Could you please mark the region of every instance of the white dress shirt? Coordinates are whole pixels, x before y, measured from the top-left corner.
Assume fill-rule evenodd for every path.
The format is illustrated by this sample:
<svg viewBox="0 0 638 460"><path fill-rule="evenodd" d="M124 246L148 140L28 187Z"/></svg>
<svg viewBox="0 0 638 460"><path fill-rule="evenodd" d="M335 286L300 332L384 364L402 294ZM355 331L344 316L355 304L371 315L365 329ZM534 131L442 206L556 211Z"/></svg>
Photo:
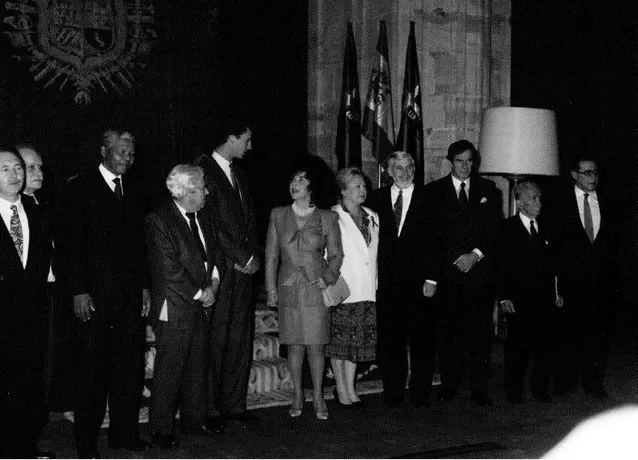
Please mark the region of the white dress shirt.
<svg viewBox="0 0 638 460"><path fill-rule="evenodd" d="M398 235L400 235L411 201L414 190L414 183L404 189L399 189L394 183L391 187L391 203L393 208L399 194L399 191L402 191L402 213L400 222L398 230Z"/></svg>
<svg viewBox="0 0 638 460"><path fill-rule="evenodd" d="M532 219L523 214L523 213L519 212L519 217L529 234L531 235L531 226L530 224L532 220L534 221L534 225L537 232L538 234L539 230L539 227L538 222L536 219Z"/></svg>
<svg viewBox="0 0 638 460"><path fill-rule="evenodd" d="M463 181L457 178L453 175L451 175L457 198L458 199L460 193L461 187L461 183L465 183L465 190L469 203L470 190L470 186L471 178L468 178ZM485 256L479 248L474 248L472 252L473 252L479 256L479 261Z"/></svg>
<svg viewBox="0 0 638 460"><path fill-rule="evenodd" d="M0 197L0 214L9 233L10 233L10 223L13 213L11 206L17 206L23 237L23 252L21 261L24 268L26 268L28 257L30 237L28 219L20 198L19 196L16 202L12 203Z"/></svg>
<svg viewBox="0 0 638 460"><path fill-rule="evenodd" d="M230 161L225 158L219 154L215 151L214 150L212 157L217 163L225 174L229 181L232 186L233 183L231 173Z"/></svg>
<svg viewBox="0 0 638 460"><path fill-rule="evenodd" d="M167 299L164 299L162 307L159 318L160 321L168 321L168 306ZM201 224L199 218L198 213L196 213L195 218L197 222L199 235L201 241L204 246L204 249L206 249L206 242L202 230ZM190 229L190 221L186 214L188 211L182 207L175 201L174 201L180 213L186 221L186 222ZM214 266L212 272L211 279L215 279L219 280L219 274L218 270L216 266ZM203 292L200 288L192 299L197 300L202 296ZM204 262L206 270L208 270L208 263Z"/></svg>
<svg viewBox="0 0 638 460"><path fill-rule="evenodd" d="M592 219L594 235L594 239L595 239L600 229L601 217L600 209L596 191L591 192L585 192L576 186L575 187L576 200L583 229L585 224L584 217L584 194L589 193L588 200Z"/></svg>
<svg viewBox="0 0 638 460"><path fill-rule="evenodd" d="M112 179L119 178L120 180L120 186L122 191L122 195L124 195L123 182L121 179L121 175L116 175L109 171L101 162L98 168L104 179L107 184L110 188L113 193L115 192L115 184Z"/></svg>

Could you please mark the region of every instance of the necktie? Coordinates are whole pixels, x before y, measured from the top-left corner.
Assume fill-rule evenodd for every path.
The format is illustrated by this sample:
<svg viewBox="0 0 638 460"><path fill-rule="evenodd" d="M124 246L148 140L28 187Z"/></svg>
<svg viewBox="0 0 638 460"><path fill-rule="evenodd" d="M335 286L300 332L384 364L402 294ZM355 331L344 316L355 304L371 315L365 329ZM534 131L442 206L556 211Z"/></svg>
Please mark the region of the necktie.
<svg viewBox="0 0 638 460"><path fill-rule="evenodd" d="M400 190L397 198L394 204L393 209L396 227L398 232L400 226L402 214L403 205L402 194L402 190Z"/></svg>
<svg viewBox="0 0 638 460"><path fill-rule="evenodd" d="M590 206L588 200L589 194L585 192L583 202L583 213L584 227L591 244L594 240L594 234L593 223Z"/></svg>
<svg viewBox="0 0 638 460"><path fill-rule="evenodd" d="M13 213L10 220L10 232L12 239L17 251L20 260L22 260L23 250L23 233L20 219L17 206L13 205L12 204L11 209Z"/></svg>
<svg viewBox="0 0 638 460"><path fill-rule="evenodd" d="M535 222L536 221L532 220L530 222L530 229L531 239L534 240L538 237L538 233L536 228L535 226Z"/></svg>
<svg viewBox="0 0 638 460"><path fill-rule="evenodd" d="M237 184L234 170L234 166L232 162L230 164L230 178L232 186L237 190Z"/></svg>
<svg viewBox="0 0 638 460"><path fill-rule="evenodd" d="M121 184L121 180L120 178L116 178L112 180L115 184L114 192L116 197L118 201L122 201L123 199L123 194Z"/></svg>
<svg viewBox="0 0 638 460"><path fill-rule="evenodd" d="M187 212L186 215L189 219L190 227L196 242L199 251L203 261L206 262L207 258L206 255L206 251L203 244L199 234L199 229L196 218L196 212Z"/></svg>
<svg viewBox="0 0 638 460"><path fill-rule="evenodd" d="M459 197L459 202L462 209L466 208L468 204L468 197L465 189L466 185L465 182L461 182L460 186Z"/></svg>

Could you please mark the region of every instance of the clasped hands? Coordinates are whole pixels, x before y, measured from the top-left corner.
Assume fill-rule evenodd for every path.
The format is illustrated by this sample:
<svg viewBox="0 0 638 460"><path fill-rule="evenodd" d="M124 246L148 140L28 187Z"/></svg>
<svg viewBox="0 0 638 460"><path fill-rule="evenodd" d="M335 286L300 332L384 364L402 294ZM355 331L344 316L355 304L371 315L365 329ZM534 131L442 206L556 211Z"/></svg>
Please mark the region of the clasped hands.
<svg viewBox="0 0 638 460"><path fill-rule="evenodd" d="M511 300L507 299L500 302L500 309L502 313L507 314L512 314L516 313L515 309L514 304ZM559 295L556 297L554 302L556 307L562 308L564 301L563 297Z"/></svg>
<svg viewBox="0 0 638 460"><path fill-rule="evenodd" d="M259 270L260 266L259 259L258 257L254 257L243 267L235 263L234 265L234 269L242 273L251 275L255 273Z"/></svg>
<svg viewBox="0 0 638 460"><path fill-rule="evenodd" d="M468 273L473 266L479 261L479 255L474 252L469 252L471 253L463 254L456 259L453 264L458 270L464 273Z"/></svg>
<svg viewBox="0 0 638 460"><path fill-rule="evenodd" d="M276 290L269 290L267 296L267 305L270 307L277 307L278 303L278 295ZM319 289L323 290L327 288L327 284L325 282L323 278L319 278L309 283L310 284L319 287Z"/></svg>

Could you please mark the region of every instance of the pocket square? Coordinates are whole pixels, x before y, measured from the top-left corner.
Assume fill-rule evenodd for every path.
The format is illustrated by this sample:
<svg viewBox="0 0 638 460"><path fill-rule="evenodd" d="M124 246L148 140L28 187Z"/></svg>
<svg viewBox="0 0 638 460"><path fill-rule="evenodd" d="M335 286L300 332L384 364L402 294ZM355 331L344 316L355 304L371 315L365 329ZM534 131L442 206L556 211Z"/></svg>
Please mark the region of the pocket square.
<svg viewBox="0 0 638 460"><path fill-rule="evenodd" d="M487 202L487 198L486 197L482 197L480 201L480 204Z"/></svg>

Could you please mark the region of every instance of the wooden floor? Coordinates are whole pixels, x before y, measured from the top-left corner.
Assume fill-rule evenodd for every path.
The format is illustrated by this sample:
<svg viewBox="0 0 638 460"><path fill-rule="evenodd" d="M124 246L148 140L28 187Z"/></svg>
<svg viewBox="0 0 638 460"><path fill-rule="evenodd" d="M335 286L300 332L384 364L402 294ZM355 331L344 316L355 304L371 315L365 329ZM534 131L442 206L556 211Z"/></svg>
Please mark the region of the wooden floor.
<svg viewBox="0 0 638 460"><path fill-rule="evenodd" d="M618 336L611 358L607 381L610 399L603 401L595 400L581 390L564 398L555 398L551 405L531 401L517 407L507 403L502 392L502 349L497 343L494 348L492 390L495 408L477 408L469 399L469 393L463 391L452 403L433 403L429 409L414 409L410 404L391 410L383 409L381 395L364 396L365 407L357 410L343 410L333 401L327 401L331 416L327 422L315 419L310 402L305 404L303 415L296 419L289 418L286 406L255 410L262 420L258 427L244 427L238 424L231 424L227 433L214 438L184 436L178 449L168 451L154 448L136 455L126 451L108 449L104 429L98 447L103 458L412 458L538 458L557 443L577 424L587 418L612 408L638 402L638 349L635 314L626 320L620 318ZM40 444L41 449L56 451L58 458L73 458L75 454L71 423L53 413ZM147 436L147 425L142 425L142 434Z"/></svg>

